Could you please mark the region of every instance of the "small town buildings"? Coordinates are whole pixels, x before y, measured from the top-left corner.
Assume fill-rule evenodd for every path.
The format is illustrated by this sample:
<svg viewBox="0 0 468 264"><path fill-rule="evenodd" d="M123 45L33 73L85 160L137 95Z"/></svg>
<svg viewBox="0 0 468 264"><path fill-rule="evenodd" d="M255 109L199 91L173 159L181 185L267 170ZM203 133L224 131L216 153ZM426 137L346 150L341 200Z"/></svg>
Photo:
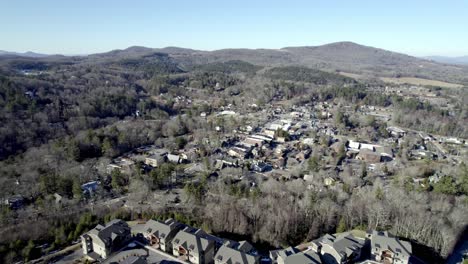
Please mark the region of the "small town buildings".
<svg viewBox="0 0 468 264"><path fill-rule="evenodd" d="M101 258L102 259L106 259L112 253L124 246L132 238L130 228L127 223L119 219L116 219L109 222L106 226L98 225L93 229L81 236L82 246L84 254L96 260Z"/></svg>
<svg viewBox="0 0 468 264"><path fill-rule="evenodd" d="M328 234L312 242L312 249L316 252L322 256L324 263L336 263L341 264L348 263L352 263L360 259L365 243L365 239L360 239L355 237L351 234L345 233L332 235Z"/></svg>
<svg viewBox="0 0 468 264"><path fill-rule="evenodd" d="M348 142L348 148L352 150L359 150L360 148L360 144L361 143L357 142L351 140L349 141Z"/></svg>
<svg viewBox="0 0 468 264"><path fill-rule="evenodd" d="M278 157L282 157L288 150L287 146L283 145L278 145L274 150L274 154Z"/></svg>
<svg viewBox="0 0 468 264"><path fill-rule="evenodd" d="M126 157L120 157L115 159L114 158L113 162L108 165L106 169L107 169L107 173L110 174L115 170L117 170L121 172L128 172L135 163L134 161Z"/></svg>
<svg viewBox="0 0 468 264"><path fill-rule="evenodd" d="M219 249L216 254L214 258L214 264L232 264L236 263L241 264L255 264L259 263L259 257L256 251L251 244L246 241L236 242L226 241Z"/></svg>
<svg viewBox="0 0 468 264"><path fill-rule="evenodd" d="M310 174L305 174L303 177L304 181L311 182L315 181L314 180L314 175Z"/></svg>
<svg viewBox="0 0 468 264"><path fill-rule="evenodd" d="M151 150L151 156L150 154L147 158L146 156L144 163L149 166L154 167L158 167L158 166L166 161L168 152L165 150L161 149Z"/></svg>
<svg viewBox="0 0 468 264"><path fill-rule="evenodd" d="M371 144L364 143L360 143L360 149L369 149L367 150L375 151L375 145Z"/></svg>
<svg viewBox="0 0 468 264"><path fill-rule="evenodd" d="M288 113L292 116L290 117L297 119L303 117L303 113L302 112L295 111Z"/></svg>
<svg viewBox="0 0 468 264"><path fill-rule="evenodd" d="M253 137L247 137L243 142L242 140L242 144L251 147L262 147L264 143L264 140L259 138Z"/></svg>
<svg viewBox="0 0 468 264"><path fill-rule="evenodd" d="M312 146L315 144L316 140L317 139L311 138L303 138L302 140L301 138L301 143L305 145Z"/></svg>
<svg viewBox="0 0 468 264"><path fill-rule="evenodd" d="M229 149L227 153L229 156L241 159L243 159L247 158L251 151L251 148L247 148L240 146L234 146Z"/></svg>
<svg viewBox="0 0 468 264"><path fill-rule="evenodd" d="M264 129L262 133L269 137L274 137L275 135L276 130L274 130Z"/></svg>
<svg viewBox="0 0 468 264"><path fill-rule="evenodd" d="M170 154L167 154L167 161L173 163L177 164L181 163L182 160L180 156L178 155L172 154L168 153Z"/></svg>
<svg viewBox="0 0 468 264"><path fill-rule="evenodd" d="M412 251L411 243L406 241L402 241L395 237L390 236L387 231L372 231L372 233L367 235L369 236L371 241L371 259L380 263L386 263L405 264L409 263Z"/></svg>
<svg viewBox="0 0 468 264"><path fill-rule="evenodd" d="M416 149L418 150L413 150L410 152L410 156L415 159L435 159L436 157L436 155L432 152L431 151Z"/></svg>
<svg viewBox="0 0 468 264"><path fill-rule="evenodd" d="M280 129L282 129L283 125L284 124L278 123L274 123L270 124L267 128L267 129L272 131L276 131Z"/></svg>
<svg viewBox="0 0 468 264"><path fill-rule="evenodd" d="M82 189L84 194L93 195L91 194L95 193L99 186L99 182L97 181L90 181L92 182L88 182L82 185L81 184L81 189Z"/></svg>
<svg viewBox="0 0 468 264"><path fill-rule="evenodd" d="M280 136L276 137L276 141L280 143L285 143L286 141L286 137L278 137Z"/></svg>
<svg viewBox="0 0 468 264"><path fill-rule="evenodd" d="M184 169L184 172L185 174L194 175L198 173L204 172L205 170L205 168L203 164L199 163L194 163Z"/></svg>
<svg viewBox="0 0 468 264"><path fill-rule="evenodd" d="M15 195L10 197L6 199L5 198L4 204L8 206L9 206L10 209L20 209L24 204L24 198L20 195Z"/></svg>
<svg viewBox="0 0 468 264"><path fill-rule="evenodd" d="M439 142L443 143L456 144L460 145L464 143L464 140L453 137L447 137L445 138L440 138Z"/></svg>
<svg viewBox="0 0 468 264"><path fill-rule="evenodd" d="M214 163L214 167L219 170L220 170L226 167L238 167L239 165L239 161L236 159L234 159L229 157L225 157L221 159L216 159Z"/></svg>
<svg viewBox="0 0 468 264"><path fill-rule="evenodd" d="M272 166L270 164L263 162L259 161L255 161L251 164L251 168L253 171L260 172L264 172L268 171L272 169Z"/></svg>
<svg viewBox="0 0 468 264"><path fill-rule="evenodd" d="M228 110L226 110L219 112L218 115L221 116L229 116L236 115L236 112Z"/></svg>
<svg viewBox="0 0 468 264"><path fill-rule="evenodd" d="M442 175L441 173L437 173L433 175L428 178L429 182L429 183L434 184L439 182L445 175Z"/></svg>
<svg viewBox="0 0 468 264"><path fill-rule="evenodd" d="M122 171L122 167L120 165L113 163L111 163L107 165L106 170L107 173L110 174L114 171L116 170L121 172Z"/></svg>
<svg viewBox="0 0 468 264"><path fill-rule="evenodd" d="M406 131L400 128L396 127L387 127L387 131L394 137L395 137L399 138L404 136L406 135Z"/></svg>
<svg viewBox="0 0 468 264"><path fill-rule="evenodd" d="M330 147L335 153L340 153L343 149L344 151L344 146L342 142L336 141L338 142L334 142Z"/></svg>
<svg viewBox="0 0 468 264"><path fill-rule="evenodd" d="M420 132L418 133L421 138L425 141L428 142L428 141L432 141L433 138L431 138L433 137L423 132Z"/></svg>
<svg viewBox="0 0 468 264"><path fill-rule="evenodd" d="M379 153L374 152L368 149L361 149L356 157L356 159L364 161L368 163L378 163L381 161L381 157Z"/></svg>
<svg viewBox="0 0 468 264"><path fill-rule="evenodd" d="M283 169L285 168L287 163L287 159L283 158L284 157L280 157L271 161L274 168L279 169Z"/></svg>
<svg viewBox="0 0 468 264"><path fill-rule="evenodd" d="M172 242L172 253L173 255L191 263L196 263L200 264L205 263L210 263L213 261L215 250L215 240L210 236L200 229L196 229L191 227L186 227L177 233L174 238Z"/></svg>
<svg viewBox="0 0 468 264"><path fill-rule="evenodd" d="M376 152L380 154L382 158L386 157L384 158L392 159L394 155L393 156L393 151L391 147L383 146L376 146L375 149Z"/></svg>
<svg viewBox="0 0 468 264"><path fill-rule="evenodd" d="M179 230L183 229L183 225L170 218L165 221L166 222L161 222L153 220L149 220L145 225L145 231L144 236L148 241L149 245L155 248L166 252L171 253L173 249L172 244L172 240Z"/></svg>
<svg viewBox="0 0 468 264"><path fill-rule="evenodd" d="M301 151L295 155L295 159L300 162L304 161L304 160L308 159L312 151L310 149L306 149Z"/></svg>

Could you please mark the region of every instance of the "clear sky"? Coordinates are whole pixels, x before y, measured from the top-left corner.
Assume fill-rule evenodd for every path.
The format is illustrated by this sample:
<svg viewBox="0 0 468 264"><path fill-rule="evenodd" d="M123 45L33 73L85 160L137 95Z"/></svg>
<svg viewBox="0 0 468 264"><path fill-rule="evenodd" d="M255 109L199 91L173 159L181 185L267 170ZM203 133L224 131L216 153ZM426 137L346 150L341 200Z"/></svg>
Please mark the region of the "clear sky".
<svg viewBox="0 0 468 264"><path fill-rule="evenodd" d="M303 0L262 1L248 0L164 0L160 1L126 0L0 0L0 50L17 51L32 51L46 53L77 54L86 54L124 48L135 45L158 48L168 46L176 46L196 49L211 50L225 48L279 48L287 46L311 46L340 41L352 41L357 43L405 53L418 56L433 55L459 56L468 54L468 0Z"/></svg>

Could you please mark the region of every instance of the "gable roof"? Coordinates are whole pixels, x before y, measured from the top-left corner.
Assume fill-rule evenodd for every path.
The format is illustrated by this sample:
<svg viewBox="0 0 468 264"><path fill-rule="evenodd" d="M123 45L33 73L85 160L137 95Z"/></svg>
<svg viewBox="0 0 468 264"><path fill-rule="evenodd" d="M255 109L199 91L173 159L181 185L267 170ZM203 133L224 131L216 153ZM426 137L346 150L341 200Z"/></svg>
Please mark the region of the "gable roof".
<svg viewBox="0 0 468 264"><path fill-rule="evenodd" d="M226 245L223 245L218 251L215 256L215 260L219 260L223 263L229 263L252 264L257 262L258 257L250 254L240 248L241 245L239 245L238 249L232 248Z"/></svg>
<svg viewBox="0 0 468 264"><path fill-rule="evenodd" d="M145 231L148 233L152 234L161 239L166 239L171 233L180 229L181 229L182 225L172 219L169 219L164 222L157 221L153 220L149 220L145 225Z"/></svg>
<svg viewBox="0 0 468 264"><path fill-rule="evenodd" d="M403 257L407 257L411 256L412 250L411 243L406 241L402 241L395 237L389 235L387 231L381 232L373 230L371 237L371 245L372 249L377 249L380 251L385 250L389 250L394 253L398 253L399 256Z"/></svg>
<svg viewBox="0 0 468 264"><path fill-rule="evenodd" d="M292 247L289 247L285 249L274 250L270 251L270 257L274 260L275 260L279 257L283 258L283 259L290 255L292 255L297 253L300 251L296 248Z"/></svg>
<svg viewBox="0 0 468 264"><path fill-rule="evenodd" d="M127 223L119 219L114 219L108 223L104 226L98 224L96 227L85 234L91 236L93 240L93 243L97 243L103 246L108 247L112 246L113 242L119 237L126 237L131 234L130 229Z"/></svg>
<svg viewBox="0 0 468 264"><path fill-rule="evenodd" d="M186 227L177 233L173 240L173 246L181 246L189 251L196 252L200 253L206 251L212 245L214 245L215 241L210 235L206 234L203 230L190 227Z"/></svg>
<svg viewBox="0 0 468 264"><path fill-rule="evenodd" d="M322 262L319 255L312 251L310 250L306 252L301 252L296 254L290 255L285 258L284 261L285 264L321 264Z"/></svg>
<svg viewBox="0 0 468 264"><path fill-rule="evenodd" d="M327 234L320 238L314 241L315 242L323 245L327 245L333 248L336 252L342 256L349 256L355 252L355 251L360 250L364 247L365 240L354 237L352 234L345 233L341 234L337 234L333 235Z"/></svg>

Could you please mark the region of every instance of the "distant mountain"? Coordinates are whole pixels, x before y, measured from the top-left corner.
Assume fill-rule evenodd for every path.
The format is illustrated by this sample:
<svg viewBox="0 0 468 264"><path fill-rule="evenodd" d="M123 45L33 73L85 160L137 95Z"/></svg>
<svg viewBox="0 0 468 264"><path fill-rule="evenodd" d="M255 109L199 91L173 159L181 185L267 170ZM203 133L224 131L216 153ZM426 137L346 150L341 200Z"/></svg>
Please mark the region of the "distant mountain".
<svg viewBox="0 0 468 264"><path fill-rule="evenodd" d="M437 56L428 56L423 58L442 63L454 64L467 65L468 65L468 56L453 57Z"/></svg>
<svg viewBox="0 0 468 264"><path fill-rule="evenodd" d="M460 65L454 65L442 64L437 62L372 47L360 45L352 42L339 42L319 46L287 47L280 49L226 49L211 51L184 50L183 54L178 50L176 54L172 49L156 49L152 51L166 52L181 64L199 64L237 60L245 61L256 65L267 66L276 66L297 65L309 67L315 69L363 74L367 76L392 77L415 77L468 84L468 67Z"/></svg>
<svg viewBox="0 0 468 264"><path fill-rule="evenodd" d="M133 46L126 49L77 57L57 58L50 56L44 58L49 62L59 60L61 63L72 59L77 63L123 63L127 65L136 65L141 58L149 63L164 62L182 69L212 63L234 61L244 61L255 65L269 67L296 66L303 66L314 69L332 72L337 71L358 74L368 77L414 77L468 85L468 65L444 63L437 62L435 59L419 58L399 53L362 45L351 42L339 42L318 46L288 47L278 49L225 49L210 51L196 50L176 47L156 48L150 48L138 46ZM46 56L42 54L29 53L16 56L29 56L35 59L43 59L31 56ZM161 57L164 53L168 58Z"/></svg>
<svg viewBox="0 0 468 264"><path fill-rule="evenodd" d="M36 58L40 58L49 56L51 55L37 53L29 51L22 53L15 52L11 52L0 50L0 56L16 56L25 57Z"/></svg>

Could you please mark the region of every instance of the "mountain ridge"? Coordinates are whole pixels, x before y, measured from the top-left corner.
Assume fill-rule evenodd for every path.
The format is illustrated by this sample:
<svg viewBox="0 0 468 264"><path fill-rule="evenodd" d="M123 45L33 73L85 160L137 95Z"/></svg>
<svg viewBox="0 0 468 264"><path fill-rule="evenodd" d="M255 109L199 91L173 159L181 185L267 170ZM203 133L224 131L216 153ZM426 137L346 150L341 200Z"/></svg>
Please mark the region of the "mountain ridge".
<svg viewBox="0 0 468 264"><path fill-rule="evenodd" d="M151 48L140 46L132 46L125 49L117 49L102 53L91 54L81 57L83 61L90 63L117 61L121 59L132 59L147 58L158 54L166 54L176 63L183 67L209 63L239 60L261 66L303 66L332 72L336 71L378 77L413 77L468 85L468 65L441 63L425 58L421 58L347 41L342 41L316 46L285 47L280 49L257 49L235 48L206 51L170 46L162 48ZM44 57L27 57L31 59L54 59L50 56Z"/></svg>
<svg viewBox="0 0 468 264"><path fill-rule="evenodd" d="M40 58L49 56L53 56L53 55L38 53L30 51L24 52L12 52L8 51L0 50L0 56L18 56L23 57Z"/></svg>

